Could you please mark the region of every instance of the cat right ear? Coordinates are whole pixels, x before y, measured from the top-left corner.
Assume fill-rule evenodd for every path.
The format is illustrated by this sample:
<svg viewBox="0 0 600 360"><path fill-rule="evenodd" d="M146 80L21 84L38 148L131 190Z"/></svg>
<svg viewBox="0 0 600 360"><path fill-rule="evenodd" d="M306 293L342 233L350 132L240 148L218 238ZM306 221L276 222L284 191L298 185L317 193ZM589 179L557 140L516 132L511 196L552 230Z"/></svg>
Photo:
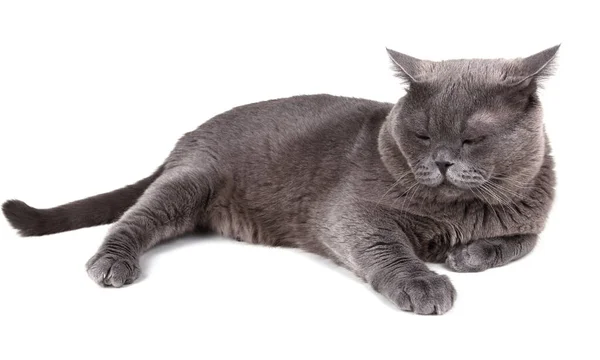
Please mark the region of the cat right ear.
<svg viewBox="0 0 600 360"><path fill-rule="evenodd" d="M554 68L554 62L556 58L556 55L561 45L557 45L525 58L517 59L514 62L514 68L509 76L506 80L508 84L512 86L524 88L535 82L534 80L542 80L552 75Z"/></svg>
<svg viewBox="0 0 600 360"><path fill-rule="evenodd" d="M557 45L525 58L520 58L513 61L512 66L507 75L505 72L504 85L508 87L510 93L513 101L525 104L531 95L537 91L538 83L545 78L549 77L553 71L553 67L560 45Z"/></svg>
<svg viewBox="0 0 600 360"><path fill-rule="evenodd" d="M418 59L398 52L390 49L386 48L387 51L397 76L407 83L410 84L418 83L421 76L423 60Z"/></svg>

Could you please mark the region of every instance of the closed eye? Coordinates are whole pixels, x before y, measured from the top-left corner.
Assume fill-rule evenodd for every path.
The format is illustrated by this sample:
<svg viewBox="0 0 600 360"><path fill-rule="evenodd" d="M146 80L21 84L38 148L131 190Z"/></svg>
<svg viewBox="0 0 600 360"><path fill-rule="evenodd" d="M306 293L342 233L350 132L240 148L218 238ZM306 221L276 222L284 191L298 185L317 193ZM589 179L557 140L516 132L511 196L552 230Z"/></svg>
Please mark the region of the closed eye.
<svg viewBox="0 0 600 360"><path fill-rule="evenodd" d="M482 142L484 139L485 141L486 136L480 136L480 137L468 139L463 140L463 145L473 145Z"/></svg>
<svg viewBox="0 0 600 360"><path fill-rule="evenodd" d="M419 134L415 134L415 135L418 139L426 141L426 140L430 140L430 137L426 135Z"/></svg>

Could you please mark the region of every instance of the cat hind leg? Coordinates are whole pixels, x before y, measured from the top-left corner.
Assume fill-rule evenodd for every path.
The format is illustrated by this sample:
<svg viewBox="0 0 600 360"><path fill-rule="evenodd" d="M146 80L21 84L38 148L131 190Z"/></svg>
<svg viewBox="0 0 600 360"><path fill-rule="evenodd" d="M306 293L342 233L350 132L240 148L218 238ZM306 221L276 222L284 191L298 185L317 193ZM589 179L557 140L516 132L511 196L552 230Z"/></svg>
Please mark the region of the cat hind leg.
<svg viewBox="0 0 600 360"><path fill-rule="evenodd" d="M210 182L210 178L199 170L188 168L172 168L164 172L156 181L152 183L136 203L112 227L98 251L86 264L88 274L98 285L118 287L132 283L140 275L139 258L145 251L162 241L191 232L196 228L212 192Z"/></svg>

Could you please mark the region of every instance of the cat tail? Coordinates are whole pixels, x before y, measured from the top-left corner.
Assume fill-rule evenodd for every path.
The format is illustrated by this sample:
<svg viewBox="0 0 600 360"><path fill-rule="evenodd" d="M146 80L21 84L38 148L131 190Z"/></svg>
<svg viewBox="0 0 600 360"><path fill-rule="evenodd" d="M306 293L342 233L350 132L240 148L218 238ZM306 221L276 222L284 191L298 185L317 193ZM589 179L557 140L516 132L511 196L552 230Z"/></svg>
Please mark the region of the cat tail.
<svg viewBox="0 0 600 360"><path fill-rule="evenodd" d="M8 200L2 206L2 210L9 223L23 236L37 236L63 232L76 229L112 223L119 219L124 212L133 205L144 192L161 174L164 168L162 166L150 176L135 183L116 190L79 200L56 207L47 209L36 209L19 200Z"/></svg>

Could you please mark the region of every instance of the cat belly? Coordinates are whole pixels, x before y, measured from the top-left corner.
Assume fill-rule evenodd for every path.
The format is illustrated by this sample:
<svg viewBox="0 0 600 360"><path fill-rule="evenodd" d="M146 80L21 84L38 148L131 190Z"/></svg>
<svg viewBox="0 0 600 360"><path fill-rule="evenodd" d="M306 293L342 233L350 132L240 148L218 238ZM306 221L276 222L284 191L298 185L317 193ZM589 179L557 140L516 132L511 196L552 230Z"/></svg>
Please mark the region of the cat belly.
<svg viewBox="0 0 600 360"><path fill-rule="evenodd" d="M208 225L211 230L223 236L254 244L297 248L338 261L337 259L325 245L318 241L318 225L320 220L313 215L311 209L315 206L314 202L307 197L302 199L296 197L292 203L273 200L273 192L262 192L262 197L251 197L248 193L236 190L232 187L227 187L208 209Z"/></svg>
<svg viewBox="0 0 600 360"><path fill-rule="evenodd" d="M270 246L283 246L296 247L294 238L299 235L294 233L295 225L293 221L286 221L282 211L278 208L277 204L266 204L258 202L252 202L244 197L232 196L221 196L211 205L208 214L208 225L211 230L223 236L254 244L260 244Z"/></svg>
<svg viewBox="0 0 600 360"><path fill-rule="evenodd" d="M209 227L217 233L223 236L250 243L271 245L275 245L257 223L251 219L247 211L239 206L231 203L225 204L222 203L213 205L209 217Z"/></svg>

